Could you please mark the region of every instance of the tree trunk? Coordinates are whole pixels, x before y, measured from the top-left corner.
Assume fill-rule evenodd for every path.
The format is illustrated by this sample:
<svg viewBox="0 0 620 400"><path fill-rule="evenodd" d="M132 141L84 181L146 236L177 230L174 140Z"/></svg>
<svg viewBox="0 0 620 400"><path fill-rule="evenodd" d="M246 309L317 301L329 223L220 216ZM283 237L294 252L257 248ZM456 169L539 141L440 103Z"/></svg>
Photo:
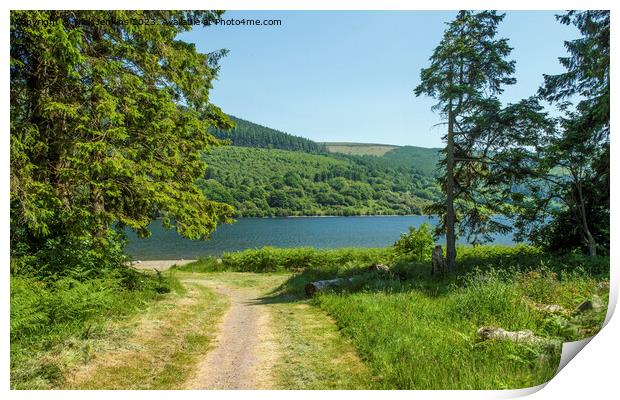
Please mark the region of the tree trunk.
<svg viewBox="0 0 620 400"><path fill-rule="evenodd" d="M591 234L589 230L587 230L586 233L587 243L590 257L595 257L597 256L597 252L596 248L597 246L595 240Z"/></svg>
<svg viewBox="0 0 620 400"><path fill-rule="evenodd" d="M579 212L580 216L582 229L588 247L589 255L594 258L597 254L596 247L597 247L596 242L588 226L586 213L585 204L582 191L581 182L577 180L576 187L579 199Z"/></svg>
<svg viewBox="0 0 620 400"><path fill-rule="evenodd" d="M456 265L455 230L454 192L454 118L451 103L448 112L448 130L446 156L446 204L447 208L445 224L446 238L446 257L447 267L449 271L453 271Z"/></svg>

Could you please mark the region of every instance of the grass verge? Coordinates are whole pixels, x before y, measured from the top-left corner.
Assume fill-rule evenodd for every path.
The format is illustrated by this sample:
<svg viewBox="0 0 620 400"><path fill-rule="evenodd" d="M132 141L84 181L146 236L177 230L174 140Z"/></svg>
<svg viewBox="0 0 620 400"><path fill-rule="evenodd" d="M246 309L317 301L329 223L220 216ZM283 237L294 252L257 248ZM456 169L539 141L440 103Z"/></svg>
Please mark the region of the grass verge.
<svg viewBox="0 0 620 400"><path fill-rule="evenodd" d="M351 342L339 334L336 324L325 312L304 302L286 302L272 304L272 308L279 345L283 350L284 354L275 365L274 369L277 387L281 389L305 390L310 389L332 390L349 389L371 389L376 388L376 380L372 375L371 369L366 366L359 358L354 347Z"/></svg>
<svg viewBox="0 0 620 400"><path fill-rule="evenodd" d="M477 271L444 281L418 275L418 279L400 279L396 276L370 277L356 286L320 294L312 301L335 319L343 335L351 339L361 356L380 379L380 387L386 389L510 389L535 386L552 378L558 366L561 351L560 342L578 340L595 334L600 328L605 317L608 298L608 282L579 272L559 274L543 269L524 272L497 270ZM537 336L545 339L545 343L533 344L498 341L480 341L476 333L481 326L493 326L513 331L529 329ZM574 311L578 304L597 295L602 303L600 309L579 313ZM535 305L558 304L564 311L557 313L542 312Z"/></svg>
<svg viewBox="0 0 620 400"><path fill-rule="evenodd" d="M64 385L69 371L75 366L89 361L98 350L125 336L129 327L115 323L129 320L137 314L170 297L183 295L184 289L177 280L153 276L133 271L127 271L121 276L110 275L88 280L79 280L67 277L56 280L42 280L35 277L11 275L11 389L51 389Z"/></svg>
<svg viewBox="0 0 620 400"><path fill-rule="evenodd" d="M77 370L63 388L76 389L180 389L201 356L207 352L216 330L217 323L227 306L227 301L199 283L188 283L186 293L182 296L177 296L159 304L134 322L133 332L119 348L113 348L98 355L94 361Z"/></svg>

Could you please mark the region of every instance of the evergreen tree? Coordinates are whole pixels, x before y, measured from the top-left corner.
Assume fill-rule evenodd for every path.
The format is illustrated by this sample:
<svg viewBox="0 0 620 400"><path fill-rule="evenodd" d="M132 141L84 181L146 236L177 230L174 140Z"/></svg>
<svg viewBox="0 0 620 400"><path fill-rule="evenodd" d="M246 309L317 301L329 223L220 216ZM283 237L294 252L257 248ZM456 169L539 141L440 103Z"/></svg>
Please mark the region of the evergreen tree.
<svg viewBox="0 0 620 400"><path fill-rule="evenodd" d="M443 173L439 180L445 194L445 201L431 209L442 216L443 224L442 231L446 233L447 261L449 270L455 268L456 250L455 245L457 233L456 229L457 219L456 207L461 206L461 216L475 232L484 232L487 228L502 229L490 217L488 212L481 203L485 196L476 196L473 191L485 188L481 179L488 170L484 159L490 154L490 144L495 143L494 132L491 128L492 114L500 113L500 105L495 96L501 93L504 85L514 84L514 61L505 60L512 50L506 39L495 39L497 28L504 16L492 11L473 12L461 10L445 31L442 39L430 58L430 66L421 70L421 82L415 89L416 96L424 94L436 99L438 103L434 107L445 119L447 127L446 146L443 152Z"/></svg>
<svg viewBox="0 0 620 400"><path fill-rule="evenodd" d="M205 167L200 155L208 146L218 145L218 140L206 132L208 127L230 128L230 121L209 99L209 91L218 71L217 63L224 51L207 54L197 52L195 46L177 39L178 33L190 29L190 25L160 23L164 21L193 19L210 20L217 19L221 12L141 11L12 11L10 22L10 65L11 159L10 186L12 243L36 243L46 238L66 235L91 236L104 244L110 225L129 226L145 236L150 221L159 214L167 227L174 225L179 233L190 238L204 238L231 215L232 207L208 199L194 183L204 173ZM132 20L158 22L154 24L126 24L113 22Z"/></svg>
<svg viewBox="0 0 620 400"><path fill-rule="evenodd" d="M229 116L231 120L235 123L234 129L230 130L216 129L212 129L212 133L217 137L224 140L228 140L233 146L268 148L273 148L294 151L301 151L314 154L323 154L327 153L325 145L317 143L309 139L293 135L247 121L233 116Z"/></svg>
<svg viewBox="0 0 620 400"><path fill-rule="evenodd" d="M582 37L564 44L570 56L559 58L560 63L567 69L563 74L544 76L545 82L538 95L555 104L565 112L559 123L558 129L538 136L535 145L536 150L527 162L528 167L520 174L529 180L529 192L536 194L521 201L518 224L522 232L529 234L530 238L557 250L570 250L576 247L585 248L590 255L595 256L599 248L609 249L609 177L610 53L610 11L570 11L556 18L565 25L573 24L580 30ZM575 106L570 102L576 95L579 100ZM553 221L546 225L550 216Z"/></svg>

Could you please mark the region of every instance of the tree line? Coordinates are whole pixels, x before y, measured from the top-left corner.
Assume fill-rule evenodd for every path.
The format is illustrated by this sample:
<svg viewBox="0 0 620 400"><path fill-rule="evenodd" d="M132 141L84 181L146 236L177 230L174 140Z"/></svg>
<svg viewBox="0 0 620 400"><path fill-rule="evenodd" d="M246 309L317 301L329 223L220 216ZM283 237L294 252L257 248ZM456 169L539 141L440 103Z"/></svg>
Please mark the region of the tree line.
<svg viewBox="0 0 620 400"><path fill-rule="evenodd" d="M218 138L226 141L230 144L235 146L265 148L273 148L294 151L301 151L316 154L321 154L328 153L325 145L317 143L309 139L302 137L293 135L270 128L238 118L233 116L229 116L230 120L234 122L235 125L233 129L221 129L213 128L212 133Z"/></svg>

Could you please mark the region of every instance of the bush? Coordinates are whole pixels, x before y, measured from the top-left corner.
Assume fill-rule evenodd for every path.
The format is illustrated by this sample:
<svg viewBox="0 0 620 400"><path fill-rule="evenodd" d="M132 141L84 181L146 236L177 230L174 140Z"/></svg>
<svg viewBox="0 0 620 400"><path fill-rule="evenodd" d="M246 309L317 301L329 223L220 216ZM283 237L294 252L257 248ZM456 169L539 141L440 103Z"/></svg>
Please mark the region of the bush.
<svg viewBox="0 0 620 400"><path fill-rule="evenodd" d="M207 272L216 271L265 272L290 271L298 271L306 269L312 269L330 271L366 266L376 262L387 263L391 256L391 248L368 248L318 249L309 247L297 248L281 248L266 247L258 249L252 249L239 252L224 253L220 262L211 257L204 258L195 263L174 268L185 271Z"/></svg>
<svg viewBox="0 0 620 400"><path fill-rule="evenodd" d="M549 252L543 252L539 247L526 244L517 244L513 246L499 245L469 246L457 246L457 266L460 271L471 271L477 268L482 270L491 269L509 269L517 271L544 270L557 273L568 272L577 272L594 276L604 277L609 275L609 256L590 257L579 253L563 254L565 255Z"/></svg>
<svg viewBox="0 0 620 400"><path fill-rule="evenodd" d="M161 281L145 274L137 273L142 277L140 290L129 290L123 287L120 279L111 277L95 279L83 282L75 279L66 277L55 281L46 283L31 277L17 276L11 276L11 311L10 327L11 340L23 340L29 336L44 335L64 324L75 323L81 324L85 321L96 318L104 318L108 316L129 313L136 306L141 304L145 300L153 298L159 293L170 291L170 285L167 279L162 278Z"/></svg>
<svg viewBox="0 0 620 400"><path fill-rule="evenodd" d="M18 242L12 243L11 258L11 273L20 275L35 276L39 278L53 281L65 277L70 277L82 281L103 277L111 273L124 273L127 269L124 264L128 260L123 251L126 241L123 234L110 229L104 238L97 238L88 234L77 235L69 233L60 234L41 239L23 238Z"/></svg>
<svg viewBox="0 0 620 400"><path fill-rule="evenodd" d="M423 223L417 229L413 226L409 228L409 233L405 234L401 234L400 239L394 243L394 250L397 256L405 257L417 261L430 261L434 243L429 223Z"/></svg>

